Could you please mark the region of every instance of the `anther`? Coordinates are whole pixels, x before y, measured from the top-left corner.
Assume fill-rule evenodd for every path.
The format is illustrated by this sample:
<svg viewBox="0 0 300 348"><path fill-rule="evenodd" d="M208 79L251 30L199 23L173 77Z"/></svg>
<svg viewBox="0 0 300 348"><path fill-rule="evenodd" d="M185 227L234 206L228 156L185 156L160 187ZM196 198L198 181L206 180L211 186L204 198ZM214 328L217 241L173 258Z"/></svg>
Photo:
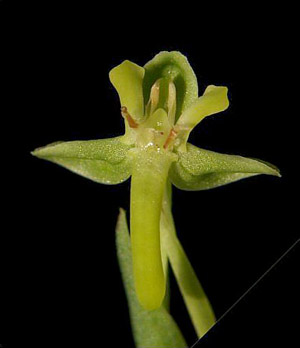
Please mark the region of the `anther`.
<svg viewBox="0 0 300 348"><path fill-rule="evenodd" d="M138 123L136 123L136 122L129 113L127 109L127 107L123 106L121 108L121 113L123 117L127 120L130 127L133 128L138 128Z"/></svg>

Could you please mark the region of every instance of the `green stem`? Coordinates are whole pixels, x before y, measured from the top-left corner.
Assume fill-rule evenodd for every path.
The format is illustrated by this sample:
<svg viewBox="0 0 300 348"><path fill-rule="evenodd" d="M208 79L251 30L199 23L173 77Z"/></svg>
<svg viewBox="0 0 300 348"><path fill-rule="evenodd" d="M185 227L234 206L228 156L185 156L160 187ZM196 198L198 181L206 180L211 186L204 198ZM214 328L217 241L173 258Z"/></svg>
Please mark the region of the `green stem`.
<svg viewBox="0 0 300 348"><path fill-rule="evenodd" d="M215 323L216 320L212 308L206 295L188 259L177 237L171 210L171 205L170 194L165 194L162 207L161 222L162 246L166 251L173 271L188 311L190 317L196 332L199 338L203 336ZM170 191L170 187L168 187L168 191Z"/></svg>
<svg viewBox="0 0 300 348"><path fill-rule="evenodd" d="M163 196L169 169L172 160L167 154L158 152L154 150L146 149L148 150L139 150L133 153L134 158L132 170L130 219L133 269L136 292L141 305L146 309L151 310L159 308L165 295L166 285L166 281L162 265L162 255L160 245L160 219Z"/></svg>

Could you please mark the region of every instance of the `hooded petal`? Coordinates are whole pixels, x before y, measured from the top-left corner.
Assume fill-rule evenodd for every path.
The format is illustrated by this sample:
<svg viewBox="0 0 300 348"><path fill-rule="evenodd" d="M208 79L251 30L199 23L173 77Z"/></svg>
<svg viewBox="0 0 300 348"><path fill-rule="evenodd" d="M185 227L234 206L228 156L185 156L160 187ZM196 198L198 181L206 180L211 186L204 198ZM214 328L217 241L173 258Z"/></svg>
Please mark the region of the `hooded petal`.
<svg viewBox="0 0 300 348"><path fill-rule="evenodd" d="M44 159L60 165L75 173L102 184L117 184L122 182L129 178L130 174L130 163L126 156L130 146L128 146L119 141L120 137L106 139L85 141L56 142L47 146L36 149L31 153L36 157Z"/></svg>
<svg viewBox="0 0 300 348"><path fill-rule="evenodd" d="M187 152L178 153L179 157L179 161L173 164L170 171L170 177L173 184L177 187L184 190L205 190L220 186L245 178L261 174L280 176L279 170L274 166L265 162L258 160L243 157L235 155L222 154L202 149L187 143Z"/></svg>
<svg viewBox="0 0 300 348"><path fill-rule="evenodd" d="M180 114L188 108L198 97L198 86L197 79L186 57L179 52L175 51L171 52L163 51L158 54L144 66L145 70L145 76L143 85L144 87L144 98L146 103L149 99L151 88L158 79L162 78L166 78L173 82L176 88L176 120L180 115Z"/></svg>
<svg viewBox="0 0 300 348"><path fill-rule="evenodd" d="M114 68L110 71L109 76L111 82L117 91L119 95L121 106L125 106L132 117L136 120L138 120L142 118L144 114L143 84L144 72L145 74L144 68L143 68L127 60L124 61L124 62Z"/></svg>

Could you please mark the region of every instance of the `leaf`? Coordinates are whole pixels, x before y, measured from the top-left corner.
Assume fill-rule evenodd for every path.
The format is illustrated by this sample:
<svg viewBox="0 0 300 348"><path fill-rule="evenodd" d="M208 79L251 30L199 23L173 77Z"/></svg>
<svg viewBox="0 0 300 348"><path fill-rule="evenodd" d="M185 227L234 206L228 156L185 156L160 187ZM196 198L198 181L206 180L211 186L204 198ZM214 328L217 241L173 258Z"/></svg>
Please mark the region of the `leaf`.
<svg viewBox="0 0 300 348"><path fill-rule="evenodd" d="M169 261L177 282L191 320L195 330L199 338L205 335L208 330L214 325L216 321L215 316L209 301L202 287L192 266L189 261L185 252L177 237L171 209L172 198L171 195L171 183L168 182L164 196L160 223L161 231L162 250L167 254Z"/></svg>
<svg viewBox="0 0 300 348"><path fill-rule="evenodd" d="M187 345L176 323L164 306L152 311L148 311L142 308L139 303L135 291L133 277L130 238L126 221L125 211L121 209L120 212L116 229L116 237L117 253L124 286L128 301L133 334L136 345L137 348L186 348Z"/></svg>
<svg viewBox="0 0 300 348"><path fill-rule="evenodd" d="M167 52L168 51L163 51L158 54L144 66L145 70L145 74L143 86L144 90L144 99L146 103L149 98L152 85L160 78L167 78L173 81L175 85L177 94L176 99L177 103L176 108L176 120L198 97L198 86L197 79L186 57L177 51Z"/></svg>
<svg viewBox="0 0 300 348"><path fill-rule="evenodd" d="M170 263L188 312L196 332L199 338L203 337L207 332L216 322L215 316L210 303L198 279L192 266L189 261L181 244L177 237L173 220L170 210L164 209L161 216L161 223L162 245L167 254Z"/></svg>
<svg viewBox="0 0 300 348"><path fill-rule="evenodd" d="M142 118L144 114L143 84L144 72L145 74L144 68L141 67L127 60L124 61L124 62L114 68L110 71L109 76L111 82L117 91L120 98L121 106L126 106L129 112L134 119L138 120Z"/></svg>
<svg viewBox="0 0 300 348"><path fill-rule="evenodd" d="M173 164L170 171L170 177L173 184L177 187L184 190L202 190L209 189L227 184L245 178L261 174L280 176L279 170L274 166L265 162L235 155L222 154L202 149L187 143L187 152L179 152L179 161Z"/></svg>
<svg viewBox="0 0 300 348"><path fill-rule="evenodd" d="M130 147L120 142L119 137L105 139L85 141L58 142L36 149L31 153L36 157L44 159L60 165L68 169L73 172L99 183L106 184L117 184L122 182L129 178L130 174L130 163L126 155Z"/></svg>

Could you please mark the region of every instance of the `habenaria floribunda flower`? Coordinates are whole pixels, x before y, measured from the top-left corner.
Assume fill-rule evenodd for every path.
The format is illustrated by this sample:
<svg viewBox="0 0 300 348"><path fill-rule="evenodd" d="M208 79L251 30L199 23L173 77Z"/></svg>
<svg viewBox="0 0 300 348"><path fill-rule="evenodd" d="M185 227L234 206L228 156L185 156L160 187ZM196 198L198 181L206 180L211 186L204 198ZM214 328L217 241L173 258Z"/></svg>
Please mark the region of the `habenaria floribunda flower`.
<svg viewBox="0 0 300 348"><path fill-rule="evenodd" d="M163 198L166 184L170 180L177 188L185 190L206 190L259 174L265 174L279 176L278 169L263 161L233 155L221 154L196 147L188 142L189 134L205 117L226 110L229 105L226 87L210 85L199 98L197 79L186 58L180 52L161 52L143 67L126 60L110 71L109 76L112 83L119 95L122 115L125 123L125 134L114 138L88 141L76 141L55 143L35 150L32 155L51 161L87 178L102 184L117 184L126 180L131 176L130 228L134 279L136 292L141 305L148 310L152 310L160 306L165 295L166 283L161 254L160 225Z"/></svg>

